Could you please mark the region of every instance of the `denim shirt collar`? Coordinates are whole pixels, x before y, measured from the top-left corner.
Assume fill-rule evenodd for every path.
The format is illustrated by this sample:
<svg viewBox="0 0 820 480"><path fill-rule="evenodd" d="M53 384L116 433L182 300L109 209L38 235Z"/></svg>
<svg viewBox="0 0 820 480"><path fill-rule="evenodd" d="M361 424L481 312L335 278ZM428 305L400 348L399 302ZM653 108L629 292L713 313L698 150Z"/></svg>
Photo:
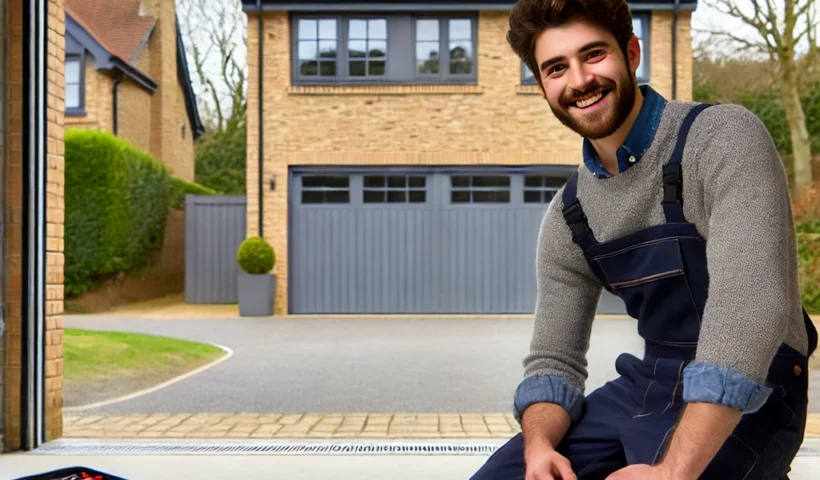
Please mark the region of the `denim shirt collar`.
<svg viewBox="0 0 820 480"><path fill-rule="evenodd" d="M617 156L619 172L623 172L639 161L653 141L662 114L667 103L666 99L660 95L648 85L640 86L640 90L644 97L644 102L637 118L622 146L617 151ZM603 166L597 153L589 139L583 139L583 160L587 168L598 178L608 178L612 176Z"/></svg>

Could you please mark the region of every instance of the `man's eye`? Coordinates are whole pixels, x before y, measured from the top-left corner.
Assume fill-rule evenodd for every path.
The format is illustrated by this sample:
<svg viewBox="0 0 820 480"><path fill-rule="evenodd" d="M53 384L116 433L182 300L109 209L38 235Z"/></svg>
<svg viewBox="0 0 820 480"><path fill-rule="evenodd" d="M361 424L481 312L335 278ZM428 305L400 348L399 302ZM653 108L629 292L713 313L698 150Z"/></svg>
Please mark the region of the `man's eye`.
<svg viewBox="0 0 820 480"><path fill-rule="evenodd" d="M591 52L589 55L590 58L594 58L603 54L603 51L601 50L598 50Z"/></svg>
<svg viewBox="0 0 820 480"><path fill-rule="evenodd" d="M561 65L557 65L550 67L547 72L548 75L551 75L558 72L558 70L564 67Z"/></svg>

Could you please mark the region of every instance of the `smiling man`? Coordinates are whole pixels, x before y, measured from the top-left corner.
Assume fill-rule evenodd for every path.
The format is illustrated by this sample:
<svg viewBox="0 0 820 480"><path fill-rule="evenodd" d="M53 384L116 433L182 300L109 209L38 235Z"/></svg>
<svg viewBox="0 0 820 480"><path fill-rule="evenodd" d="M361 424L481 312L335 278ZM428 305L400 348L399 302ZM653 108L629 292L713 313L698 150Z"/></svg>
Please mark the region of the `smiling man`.
<svg viewBox="0 0 820 480"><path fill-rule="evenodd" d="M537 249L538 292L530 351L524 360L525 376L515 393L515 413L523 431L494 453L472 479L477 480L616 479L784 479L802 442L807 412L808 358L816 347L817 333L801 304L798 282L796 243L787 178L771 137L760 120L741 106L700 104L665 99L650 87L637 85L635 72L642 58L627 4L621 0L519 0L510 14L509 44L534 73L551 111L565 126L583 136L583 161L549 207L542 224ZM621 297L646 345L642 359L625 353L616 360L617 378L585 396L584 390L590 331L602 289Z"/></svg>

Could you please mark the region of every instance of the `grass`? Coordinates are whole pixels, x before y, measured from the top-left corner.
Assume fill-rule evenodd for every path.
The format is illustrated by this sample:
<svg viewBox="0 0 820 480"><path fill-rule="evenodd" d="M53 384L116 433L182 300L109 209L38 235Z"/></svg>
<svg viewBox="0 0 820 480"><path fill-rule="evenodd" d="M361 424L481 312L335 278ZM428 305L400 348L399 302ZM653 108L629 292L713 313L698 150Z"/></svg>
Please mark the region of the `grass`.
<svg viewBox="0 0 820 480"><path fill-rule="evenodd" d="M160 336L117 332L65 329L63 338L64 350L64 381L67 406L96 402L102 399L126 394L161 383L211 362L226 354L223 350L212 345Z"/></svg>

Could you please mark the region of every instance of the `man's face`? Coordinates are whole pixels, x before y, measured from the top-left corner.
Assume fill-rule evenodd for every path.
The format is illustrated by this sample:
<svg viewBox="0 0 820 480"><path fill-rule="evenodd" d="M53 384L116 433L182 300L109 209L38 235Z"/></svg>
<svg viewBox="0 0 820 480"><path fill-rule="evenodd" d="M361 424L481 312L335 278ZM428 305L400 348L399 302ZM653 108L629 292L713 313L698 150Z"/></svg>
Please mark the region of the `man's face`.
<svg viewBox="0 0 820 480"><path fill-rule="evenodd" d="M604 138L614 133L629 115L634 105L636 85L633 73L641 57L636 37L631 38L628 48L629 63L625 58L614 37L604 29L582 20L576 20L555 28L550 28L540 34L536 41L535 52L544 93L552 111L562 123L582 136L591 139Z"/></svg>

